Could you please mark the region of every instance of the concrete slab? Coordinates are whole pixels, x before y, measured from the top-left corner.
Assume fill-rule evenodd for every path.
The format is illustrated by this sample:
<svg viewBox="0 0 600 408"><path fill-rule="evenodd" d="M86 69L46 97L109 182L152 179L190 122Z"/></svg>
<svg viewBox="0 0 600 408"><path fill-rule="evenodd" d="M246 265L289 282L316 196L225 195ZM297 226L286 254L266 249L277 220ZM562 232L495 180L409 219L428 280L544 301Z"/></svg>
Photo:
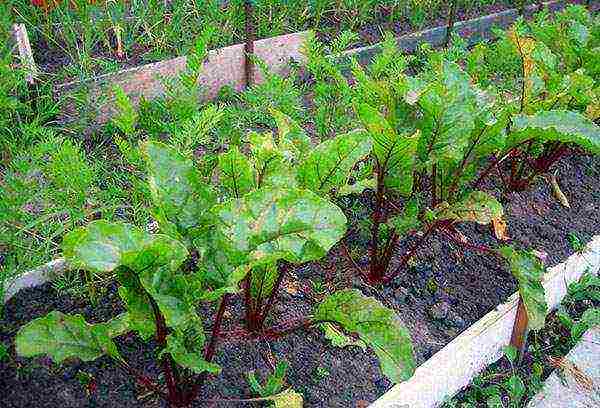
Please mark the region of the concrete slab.
<svg viewBox="0 0 600 408"><path fill-rule="evenodd" d="M569 353L560 364L562 368L558 368L546 381L542 390L536 397L529 402L526 408L555 408L559 407L580 408L600 407L600 326L588 330L577 345Z"/></svg>

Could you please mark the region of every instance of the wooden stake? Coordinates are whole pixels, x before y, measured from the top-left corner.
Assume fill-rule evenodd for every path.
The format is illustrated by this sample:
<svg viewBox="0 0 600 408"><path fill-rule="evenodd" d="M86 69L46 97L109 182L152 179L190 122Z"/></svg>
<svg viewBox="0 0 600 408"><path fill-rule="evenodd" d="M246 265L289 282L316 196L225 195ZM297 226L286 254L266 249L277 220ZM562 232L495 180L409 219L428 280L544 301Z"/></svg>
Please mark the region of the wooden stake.
<svg viewBox="0 0 600 408"><path fill-rule="evenodd" d="M518 356L517 360L519 364L522 360L526 345L527 337L529 329L528 318L526 310L523 301L521 297L519 297L519 303L518 301L517 311L513 328L510 344L518 350Z"/></svg>
<svg viewBox="0 0 600 408"><path fill-rule="evenodd" d="M253 61L254 53L254 38L255 34L254 32L253 9L252 0L245 0L245 34L246 38L245 45L245 82L246 88L250 87L254 82L254 65Z"/></svg>
<svg viewBox="0 0 600 408"><path fill-rule="evenodd" d="M445 46L446 48L450 45L451 41L451 37L455 21L456 11L456 6L457 0L452 0L450 4L450 6L448 18L448 22L446 31L446 35Z"/></svg>
<svg viewBox="0 0 600 408"><path fill-rule="evenodd" d="M21 65L26 70L26 80L30 85L34 85L38 72L33 55L27 31L24 24L13 24L13 35L16 43L17 43Z"/></svg>

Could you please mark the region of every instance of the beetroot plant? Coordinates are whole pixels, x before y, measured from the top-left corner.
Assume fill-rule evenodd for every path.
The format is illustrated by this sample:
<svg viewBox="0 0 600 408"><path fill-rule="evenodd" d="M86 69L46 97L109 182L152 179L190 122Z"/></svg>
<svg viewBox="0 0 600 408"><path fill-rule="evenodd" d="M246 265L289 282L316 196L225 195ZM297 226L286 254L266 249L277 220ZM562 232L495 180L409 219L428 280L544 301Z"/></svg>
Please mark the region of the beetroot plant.
<svg viewBox="0 0 600 408"><path fill-rule="evenodd" d="M213 362L219 341L229 338L276 338L296 330L326 323L330 334L334 329L339 339L348 331L371 347L379 358L383 373L396 383L409 378L415 367L409 334L393 311L355 290L346 290L330 294L305 318L269 326L265 323L287 270L295 265L321 259L346 233L346 219L342 211L325 194L345 185L354 163L369 153L370 142L353 134L340 136L313 148L308 138L289 118L274 112L279 128L278 134L251 134L248 155L235 147L220 155L214 176L209 180L202 178L192 158L163 143L151 141L141 143L142 154L145 159L154 212L161 234L152 234L129 224L95 221L66 235L63 240L63 253L70 266L99 275L115 274L119 285L118 292L126 311L105 323L89 323L80 315L70 315L55 311L34 320L20 330L15 340L17 352L23 356L49 355L57 364L74 357L88 362L106 355L143 385L174 407L188 406L199 397L202 386L210 374L218 374L222 368ZM115 338L132 331L144 341L155 340L164 385L136 371L120 354ZM246 330L223 333L223 318L231 297L242 293L246 306ZM202 302L218 302L210 331L206 329L208 319L197 311ZM315 161L315 154L328 156L319 165ZM290 398L290 393L284 392L281 397Z"/></svg>
<svg viewBox="0 0 600 408"><path fill-rule="evenodd" d="M505 119L494 105L496 96L476 88L458 65L440 58L432 63L433 69L416 77L402 76L395 82L381 81L370 72L356 65L354 71L357 82L356 112L374 143L371 156L373 173L376 183L371 219L370 264L366 277L370 283L387 283L403 270L409 260L432 233L439 231L454 237L458 235L455 225L459 222L474 222L486 224L503 216L502 206L494 197L475 188L471 183L484 158L496 149L501 140ZM420 229L425 231L411 246L394 269L390 270L392 257L401 238ZM390 205L397 199L403 203L403 209Z"/></svg>

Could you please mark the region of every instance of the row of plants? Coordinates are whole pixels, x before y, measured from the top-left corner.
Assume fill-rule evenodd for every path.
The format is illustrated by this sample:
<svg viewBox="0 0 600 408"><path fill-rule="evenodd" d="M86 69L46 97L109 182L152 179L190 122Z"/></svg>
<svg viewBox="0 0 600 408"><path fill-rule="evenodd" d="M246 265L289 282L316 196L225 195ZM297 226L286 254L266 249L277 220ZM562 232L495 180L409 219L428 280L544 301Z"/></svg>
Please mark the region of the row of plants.
<svg viewBox="0 0 600 408"><path fill-rule="evenodd" d="M502 244L492 247L471 242L459 230L461 223L491 224L497 238L504 239L503 205L485 189L497 173L505 190L524 190L562 158L580 149L600 153L598 65L595 53L600 41L599 23L583 7L571 7L554 18L543 12L530 23L519 22L497 41L468 50L457 37L449 50L424 49L415 56L403 56L389 35L380 52L365 68L352 59L348 64L352 79L315 37L306 46L314 100L314 131L308 133L293 116L300 116L289 95L255 93L263 105L257 130L244 132L221 143L210 138L220 122L231 122L242 107L201 106L195 82L207 49L206 35L199 40L187 71L171 84L168 99L133 106L122 91L116 90L121 111L111 126L115 143L147 189L157 230L154 234L132 224L97 220L67 233L61 241L62 252L72 268L86 271L89 283L115 278L126 312L105 323L87 323L82 316L52 312L25 325L15 339L17 354L28 357L46 354L59 363L74 357L88 362L105 354L150 390L173 406L186 406L196 399L208 377L222 370L213 361L219 342L232 338L277 338L298 330L319 327L334 344L344 346L359 338L376 353L383 373L395 383L408 379L416 369L409 333L393 310L353 288L329 293L305 318L271 324L273 304L280 299L281 284L295 266L320 260L345 238L348 227L348 197L366 197L368 217L360 223L349 220L357 235L365 235L369 261L366 271L356 264L356 273L372 286L383 287L405 271L408 263L432 234L440 234L466 248L487 254L508 265L518 282L532 329L542 328L547 309L541 284L544 265L535 252ZM132 331L145 341L154 340L166 390L157 381L135 371L120 355L114 339ZM223 317L234 295L243 300L245 328L233 333L222 333ZM258 395L277 404L296 403L300 397L293 391L267 387L274 396L254 382ZM212 318L198 313L199 304L215 304ZM353 36L345 33L334 45L340 47ZM268 90L281 77L267 77Z"/></svg>
<svg viewBox="0 0 600 408"><path fill-rule="evenodd" d="M136 64L155 61L186 54L193 48L194 40L205 26L213 26L219 34L212 38L209 47L216 48L244 42L246 37L245 0L224 1L214 0L200 2L179 0L121 1L102 2L83 0L72 1L13 0L3 3L3 12L13 15L14 20L27 25L38 63L54 71L61 67L58 75L70 78L84 78L94 73L114 71L125 61ZM293 1L253 0L253 30L258 38L266 38L307 29L314 29L327 35L345 30L362 29L375 35L378 30L368 28L373 24L402 25L402 30L417 30L429 24L445 19L449 11L449 5L439 0L418 1L412 0L317 0L309 2ZM477 0L460 0L455 5L459 13L471 15L486 6L511 7L534 2Z"/></svg>

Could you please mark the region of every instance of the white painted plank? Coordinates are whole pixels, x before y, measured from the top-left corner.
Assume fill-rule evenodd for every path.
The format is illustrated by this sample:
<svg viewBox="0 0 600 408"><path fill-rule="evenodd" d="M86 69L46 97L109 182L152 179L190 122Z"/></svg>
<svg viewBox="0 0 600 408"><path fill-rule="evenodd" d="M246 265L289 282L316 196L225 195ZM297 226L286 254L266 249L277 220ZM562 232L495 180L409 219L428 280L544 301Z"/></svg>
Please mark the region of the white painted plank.
<svg viewBox="0 0 600 408"><path fill-rule="evenodd" d="M478 321L419 367L411 379L395 386L370 406L372 408L428 408L440 406L446 398L450 398L470 383L473 378L486 367L501 358L503 347L509 344L516 315L518 296L516 292L504 303ZM543 279L544 286L549 307L554 310L565 296L569 284L577 280L588 271L597 274L600 267L600 236L596 236L586 247L584 252L572 255L564 262L548 270Z"/></svg>

